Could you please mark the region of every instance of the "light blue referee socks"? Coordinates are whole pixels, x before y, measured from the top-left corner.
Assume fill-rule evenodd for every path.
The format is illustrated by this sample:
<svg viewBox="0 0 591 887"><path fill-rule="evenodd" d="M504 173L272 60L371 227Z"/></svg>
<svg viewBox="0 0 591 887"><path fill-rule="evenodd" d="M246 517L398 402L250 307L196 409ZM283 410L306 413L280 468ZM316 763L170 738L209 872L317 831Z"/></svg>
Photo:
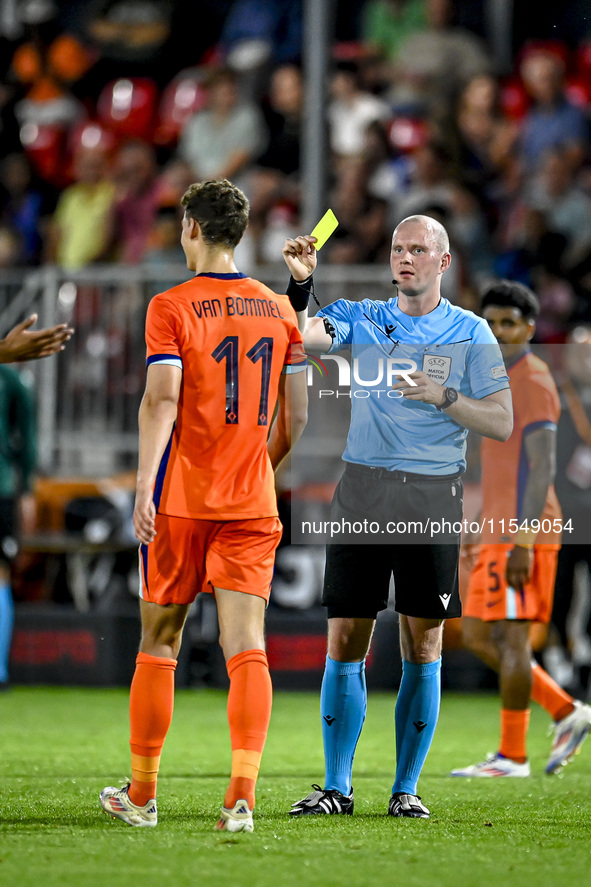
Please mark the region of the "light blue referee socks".
<svg viewBox="0 0 591 887"><path fill-rule="evenodd" d="M348 663L336 661L327 656L320 697L325 763L325 789L334 789L348 796L351 791L351 781L354 755L365 718L367 705L367 693L365 675L365 661Z"/></svg>
<svg viewBox="0 0 591 887"><path fill-rule="evenodd" d="M397 765L393 793L399 792L416 795L418 779L430 748L438 719L441 693L440 675L441 671L441 658L433 662L425 664L416 664L403 660L403 673L396 704L395 715Z"/></svg>
<svg viewBox="0 0 591 887"><path fill-rule="evenodd" d="M14 619L14 608L10 586L5 582L0 582L0 683L4 683L8 681L8 666L10 646Z"/></svg>

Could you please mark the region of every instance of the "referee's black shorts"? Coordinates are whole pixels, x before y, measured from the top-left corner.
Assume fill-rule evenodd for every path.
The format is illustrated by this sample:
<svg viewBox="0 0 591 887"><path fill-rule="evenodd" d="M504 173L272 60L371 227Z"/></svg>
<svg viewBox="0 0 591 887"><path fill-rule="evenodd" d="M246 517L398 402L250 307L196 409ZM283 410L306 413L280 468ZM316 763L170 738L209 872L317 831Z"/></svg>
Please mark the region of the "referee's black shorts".
<svg viewBox="0 0 591 887"><path fill-rule="evenodd" d="M373 618L388 605L390 578L394 577L395 609L400 614L431 619L443 619L461 616L461 603L459 595L458 571L463 501L463 486L458 474L445 477L416 475L348 463L335 492L330 519L346 529L336 542L327 545L327 551L322 603L327 607L328 617ZM427 522L438 521L441 528L449 531L432 534L432 524ZM365 533L355 532L365 522L374 531ZM387 526L398 528L396 532L387 532Z"/></svg>

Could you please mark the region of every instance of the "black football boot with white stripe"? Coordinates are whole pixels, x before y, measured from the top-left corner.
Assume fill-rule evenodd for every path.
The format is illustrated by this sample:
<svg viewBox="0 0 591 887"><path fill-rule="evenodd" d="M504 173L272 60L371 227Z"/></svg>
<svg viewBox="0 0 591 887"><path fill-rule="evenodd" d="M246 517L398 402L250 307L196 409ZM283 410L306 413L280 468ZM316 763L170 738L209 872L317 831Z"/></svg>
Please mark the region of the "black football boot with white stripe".
<svg viewBox="0 0 591 887"><path fill-rule="evenodd" d="M389 804L388 815L396 817L419 818L430 818L430 810L423 805L419 796L399 792L392 795Z"/></svg>
<svg viewBox="0 0 591 887"><path fill-rule="evenodd" d="M353 814L354 802L353 789L348 797L337 790L324 790L318 785L312 784L314 791L301 800L292 805L289 815L294 816L327 814L331 815L338 814L349 815Z"/></svg>

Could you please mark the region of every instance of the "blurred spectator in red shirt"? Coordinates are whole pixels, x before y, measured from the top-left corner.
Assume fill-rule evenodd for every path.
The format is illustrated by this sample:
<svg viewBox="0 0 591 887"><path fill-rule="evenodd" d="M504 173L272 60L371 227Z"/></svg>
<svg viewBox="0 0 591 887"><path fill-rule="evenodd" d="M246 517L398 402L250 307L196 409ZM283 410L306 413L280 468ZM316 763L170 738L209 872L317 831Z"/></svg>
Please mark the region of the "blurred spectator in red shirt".
<svg viewBox="0 0 591 887"><path fill-rule="evenodd" d="M154 150L147 143L135 141L121 147L115 159L114 174L116 193L113 216L113 241L119 261L134 264L141 261L147 248L148 240L159 204L160 186L157 176L158 171Z"/></svg>

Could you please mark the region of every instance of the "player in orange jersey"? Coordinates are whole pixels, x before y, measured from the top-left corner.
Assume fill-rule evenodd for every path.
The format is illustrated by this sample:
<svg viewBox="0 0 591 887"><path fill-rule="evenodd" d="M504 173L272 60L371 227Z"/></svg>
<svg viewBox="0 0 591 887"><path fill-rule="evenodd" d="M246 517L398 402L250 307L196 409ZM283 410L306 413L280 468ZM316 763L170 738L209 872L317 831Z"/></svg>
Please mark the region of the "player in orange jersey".
<svg viewBox="0 0 591 887"><path fill-rule="evenodd" d="M295 313L287 298L236 271L233 253L248 223L248 202L244 194L227 180L194 183L183 196L182 246L194 278L155 297L149 305L146 324L148 379L139 415L139 463L134 521L140 547L142 638L132 685L130 702L132 782L121 789L106 787L99 798L105 811L133 826L156 826L156 783L161 751L172 717L175 669L187 610L199 591L213 592L217 605L221 643L230 679L228 713L232 750L232 772L217 828L252 832L255 788L271 710L271 683L265 651L264 616L270 590L275 551L281 534L272 473L303 431L307 416L306 359Z"/></svg>
<svg viewBox="0 0 591 887"><path fill-rule="evenodd" d="M477 563L470 580L467 602L464 607L463 634L466 645L499 675L502 704L500 749L485 762L452 771L452 776L479 777L505 776L522 777L531 775L526 748L530 697L542 705L554 720L554 738L546 772L553 775L569 762L580 748L591 727L591 707L575 700L558 686L542 668L531 660L530 622L550 622L558 551L560 547L561 513L553 486L556 429L560 408L558 392L547 365L532 353L529 347L539 309L538 299L528 288L516 282L500 281L490 286L483 295L482 311L501 347L510 378L514 409L514 430L506 443L482 439L482 466L483 507L480 521L483 529Z"/></svg>

